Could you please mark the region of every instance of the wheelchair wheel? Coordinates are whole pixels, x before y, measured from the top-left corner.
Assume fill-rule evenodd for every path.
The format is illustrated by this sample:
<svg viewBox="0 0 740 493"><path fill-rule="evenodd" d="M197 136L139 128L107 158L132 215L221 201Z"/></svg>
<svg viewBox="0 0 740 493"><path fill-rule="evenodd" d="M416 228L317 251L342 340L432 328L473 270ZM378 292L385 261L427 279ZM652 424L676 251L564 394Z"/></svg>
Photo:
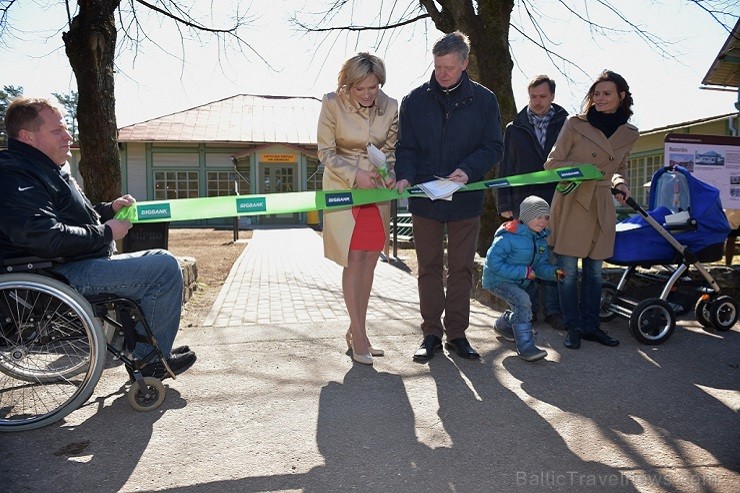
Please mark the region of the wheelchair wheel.
<svg viewBox="0 0 740 493"><path fill-rule="evenodd" d="M158 379L154 377L145 377L143 381L145 389L142 390L138 381L134 381L128 392L127 397L130 406L137 411L142 412L152 411L161 405L165 398L166 390L162 382Z"/></svg>
<svg viewBox="0 0 740 493"><path fill-rule="evenodd" d="M738 320L738 306L736 301L730 296L723 295L709 302L708 313L708 317L712 327L718 331L727 331L731 329Z"/></svg>
<svg viewBox="0 0 740 493"><path fill-rule="evenodd" d="M601 321L609 321L613 319L617 316L617 313L613 311L611 307L617 292L617 286L611 283L605 282L602 285L599 317Z"/></svg>
<svg viewBox="0 0 740 493"><path fill-rule="evenodd" d="M49 425L65 417L89 399L101 375L105 361L105 338L87 300L70 286L53 279L35 274L0 274L0 432L29 430Z"/></svg>
<svg viewBox="0 0 740 493"><path fill-rule="evenodd" d="M666 341L671 336L675 329L675 314L670 304L663 300L656 298L649 298L640 302L633 311L629 321L629 329L634 338L643 344L654 345L660 344Z"/></svg>

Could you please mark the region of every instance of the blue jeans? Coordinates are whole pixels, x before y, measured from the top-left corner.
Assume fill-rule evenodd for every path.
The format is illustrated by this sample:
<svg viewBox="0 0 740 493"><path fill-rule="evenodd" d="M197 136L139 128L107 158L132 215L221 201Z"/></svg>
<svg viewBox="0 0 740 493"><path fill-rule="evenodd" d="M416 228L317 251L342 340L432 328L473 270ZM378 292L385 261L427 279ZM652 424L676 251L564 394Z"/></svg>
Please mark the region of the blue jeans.
<svg viewBox="0 0 740 493"><path fill-rule="evenodd" d="M539 305L538 296L540 290L542 294L543 315L546 317L553 314L560 314L561 312L558 288L558 282L553 281L538 279L531 283L528 289L532 303L532 307L533 315L537 313ZM549 256L548 261L555 266L556 262L555 255L551 247L549 247Z"/></svg>
<svg viewBox="0 0 740 493"><path fill-rule="evenodd" d="M182 304L183 280L179 264L175 257L166 250L148 250L117 255L110 258L89 259L72 262L58 266L55 270L66 278L71 286L85 296L107 293L131 299L138 303L164 355L170 354L179 326ZM137 344L133 354L138 358L142 358L152 349L147 345ZM138 324L136 330L143 334L143 328Z"/></svg>
<svg viewBox="0 0 740 493"><path fill-rule="evenodd" d="M561 313L558 286L557 282L539 279L532 281L528 290L531 300L533 313L536 313L539 305L539 293L541 290L542 298L543 312L545 316Z"/></svg>
<svg viewBox="0 0 740 493"><path fill-rule="evenodd" d="M510 327L522 323L531 323L532 317L532 305L530 297L526 290L512 283L502 283L492 287L491 292L506 302L511 310L503 315L504 319Z"/></svg>
<svg viewBox="0 0 740 493"><path fill-rule="evenodd" d="M592 332L599 329L600 321L599 315L601 298L602 280L602 269L603 261L586 258L582 259L581 285L579 290L578 282L579 278L578 265L578 258L569 256L557 255L558 267L564 270L566 274L559 287L560 304L563 320L568 330L579 330L584 333Z"/></svg>

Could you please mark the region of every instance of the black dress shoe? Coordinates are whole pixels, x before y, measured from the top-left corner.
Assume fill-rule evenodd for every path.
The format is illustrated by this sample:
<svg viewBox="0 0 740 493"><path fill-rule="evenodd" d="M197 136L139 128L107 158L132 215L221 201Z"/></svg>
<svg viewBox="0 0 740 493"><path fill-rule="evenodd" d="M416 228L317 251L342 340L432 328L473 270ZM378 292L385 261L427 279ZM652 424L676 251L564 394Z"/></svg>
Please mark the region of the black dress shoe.
<svg viewBox="0 0 740 493"><path fill-rule="evenodd" d="M596 342L606 346L613 347L619 345L619 341L609 336L607 333L600 329L595 329L594 331L583 333L582 337L584 340Z"/></svg>
<svg viewBox="0 0 740 493"><path fill-rule="evenodd" d="M435 352L442 349L442 340L438 337L434 335L426 335L424 338L420 346L413 355L413 359L417 361L425 361L430 359L434 356Z"/></svg>
<svg viewBox="0 0 740 493"><path fill-rule="evenodd" d="M471 346L467 339L463 337L464 338L458 338L447 341L446 346L449 351L454 351L459 357L466 359L478 359L480 356Z"/></svg>
<svg viewBox="0 0 740 493"><path fill-rule="evenodd" d="M188 352L173 354L170 357L166 358L168 365L175 375L179 375L191 367L195 362L197 358L193 351ZM142 376L146 377L151 376L160 379L165 379L172 376L167 371L161 361L156 361L148 364L140 370Z"/></svg>
<svg viewBox="0 0 740 493"><path fill-rule="evenodd" d="M568 333L564 341L564 346L571 349L576 349L580 348L581 344L581 339L582 335L579 330L568 330Z"/></svg>

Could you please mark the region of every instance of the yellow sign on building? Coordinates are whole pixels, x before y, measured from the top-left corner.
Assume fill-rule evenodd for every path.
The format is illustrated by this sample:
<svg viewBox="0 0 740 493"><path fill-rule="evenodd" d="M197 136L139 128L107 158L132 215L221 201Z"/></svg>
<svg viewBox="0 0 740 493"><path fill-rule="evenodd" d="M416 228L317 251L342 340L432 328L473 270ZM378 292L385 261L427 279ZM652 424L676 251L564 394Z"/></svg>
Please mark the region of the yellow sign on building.
<svg viewBox="0 0 740 493"><path fill-rule="evenodd" d="M297 156L294 154L282 154L272 153L268 154L266 153L261 155L261 162L270 163L297 163Z"/></svg>

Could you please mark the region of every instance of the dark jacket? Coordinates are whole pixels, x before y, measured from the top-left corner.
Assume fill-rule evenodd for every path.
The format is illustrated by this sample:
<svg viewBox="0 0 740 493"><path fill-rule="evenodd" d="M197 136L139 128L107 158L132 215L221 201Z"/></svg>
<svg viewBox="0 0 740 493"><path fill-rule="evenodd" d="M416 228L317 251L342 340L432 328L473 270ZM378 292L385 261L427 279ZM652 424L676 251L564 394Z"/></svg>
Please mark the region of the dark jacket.
<svg viewBox="0 0 740 493"><path fill-rule="evenodd" d="M100 204L96 209L81 192L73 178L39 150L14 139L9 139L8 151L0 151L0 208L3 212L0 216L0 258L31 256L46 258L63 258L67 260L107 257L113 253L112 230L100 223L113 217L113 211L110 203Z"/></svg>
<svg viewBox="0 0 740 493"><path fill-rule="evenodd" d="M504 149L503 158L500 165L498 176L502 177L544 170L543 165L559 134L568 115L567 111L558 105L554 104L555 112L547 127L544 150L538 143L533 125L529 121L526 107L517 114L513 121L506 126L504 133ZM497 190L498 194L497 208L499 212L512 210L517 218L520 204L529 195L539 196L551 204L557 183L503 188Z"/></svg>
<svg viewBox="0 0 740 493"><path fill-rule="evenodd" d="M464 70L460 86L446 94L432 74L430 81L411 91L402 101L399 113L399 137L396 153L395 171L397 180L407 179L411 185L433 180L435 176L447 176L459 167L467 174L470 183L481 180L487 172L500 161L503 148L499 107L496 96L485 87L469 79ZM455 193L452 201L409 198L409 210L414 214L444 222L467 219L480 215L482 211L483 191Z"/></svg>

